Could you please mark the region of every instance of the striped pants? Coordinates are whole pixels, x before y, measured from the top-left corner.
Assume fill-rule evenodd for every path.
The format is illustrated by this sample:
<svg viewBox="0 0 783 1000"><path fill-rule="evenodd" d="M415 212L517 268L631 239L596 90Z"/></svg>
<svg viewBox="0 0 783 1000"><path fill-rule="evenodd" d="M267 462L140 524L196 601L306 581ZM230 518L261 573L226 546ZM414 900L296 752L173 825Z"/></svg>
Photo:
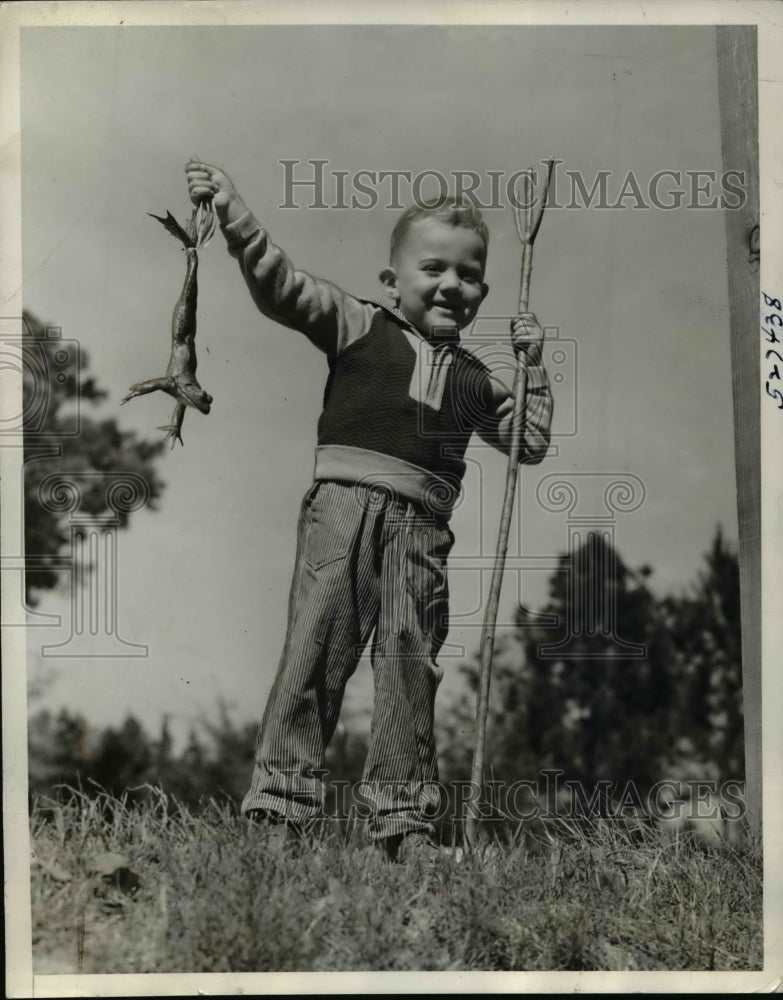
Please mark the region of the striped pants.
<svg viewBox="0 0 783 1000"><path fill-rule="evenodd" d="M345 687L368 643L373 670L375 694L369 748L363 775L363 799L371 804L369 835L373 839L430 827L425 815L428 806L437 806L437 763L433 729L435 694L443 672L434 660L447 634L448 598L446 563L454 538L447 524L404 500L392 499L377 489L325 481L315 483L304 498L299 522L296 565L290 594L285 647L258 735L252 784L242 804L243 812L264 808L301 822L318 815L322 809L325 750L337 724Z"/></svg>

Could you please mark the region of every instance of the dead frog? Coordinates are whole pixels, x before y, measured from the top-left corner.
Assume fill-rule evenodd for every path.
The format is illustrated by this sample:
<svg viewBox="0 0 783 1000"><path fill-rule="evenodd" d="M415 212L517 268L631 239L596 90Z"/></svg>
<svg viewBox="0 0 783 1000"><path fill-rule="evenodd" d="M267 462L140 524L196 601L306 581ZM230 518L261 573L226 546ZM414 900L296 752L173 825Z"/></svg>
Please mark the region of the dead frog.
<svg viewBox="0 0 783 1000"><path fill-rule="evenodd" d="M182 445L181 429L187 406L193 407L205 415L209 413L213 397L200 386L196 378L197 361L195 347L196 323L198 252L208 241L215 227L215 218L211 208L205 205L194 209L185 229L180 225L168 211L165 218L148 213L183 243L187 262L185 280L172 316L171 353L166 373L163 377L150 379L131 385L128 393L122 400L122 404L137 396L159 390L173 396L177 402L170 424L159 429L168 431L164 440L172 439L172 448L178 439Z"/></svg>

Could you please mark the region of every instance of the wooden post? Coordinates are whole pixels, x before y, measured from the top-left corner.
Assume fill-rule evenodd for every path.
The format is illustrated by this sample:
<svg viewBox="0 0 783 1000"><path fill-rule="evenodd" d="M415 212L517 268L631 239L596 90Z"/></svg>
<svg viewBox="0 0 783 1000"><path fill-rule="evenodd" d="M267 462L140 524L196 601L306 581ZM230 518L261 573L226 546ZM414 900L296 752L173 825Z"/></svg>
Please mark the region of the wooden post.
<svg viewBox="0 0 783 1000"><path fill-rule="evenodd" d="M748 823L752 831L760 834L762 801L761 689L760 417L759 412L760 365L759 356L759 216L757 26L717 26L717 56L723 169L743 171L746 202L739 208L725 210L734 418L734 434L738 504L746 798Z"/></svg>

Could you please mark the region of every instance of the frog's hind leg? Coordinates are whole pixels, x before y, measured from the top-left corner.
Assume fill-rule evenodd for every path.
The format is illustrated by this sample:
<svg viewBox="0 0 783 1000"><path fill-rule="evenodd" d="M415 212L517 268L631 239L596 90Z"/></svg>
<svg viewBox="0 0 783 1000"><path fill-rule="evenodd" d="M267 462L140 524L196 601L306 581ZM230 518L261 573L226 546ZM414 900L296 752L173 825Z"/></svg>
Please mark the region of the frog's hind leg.
<svg viewBox="0 0 783 1000"><path fill-rule="evenodd" d="M168 431L164 439L164 443L171 438L171 448L173 449L177 440L184 446L184 443L181 434L181 429L186 409L185 404L178 403L173 412L170 424L159 427L158 429Z"/></svg>
<svg viewBox="0 0 783 1000"><path fill-rule="evenodd" d="M163 377L151 379L131 385L128 394L121 400L121 405L125 403L129 400L137 396L159 390L171 393L173 387L170 377Z"/></svg>

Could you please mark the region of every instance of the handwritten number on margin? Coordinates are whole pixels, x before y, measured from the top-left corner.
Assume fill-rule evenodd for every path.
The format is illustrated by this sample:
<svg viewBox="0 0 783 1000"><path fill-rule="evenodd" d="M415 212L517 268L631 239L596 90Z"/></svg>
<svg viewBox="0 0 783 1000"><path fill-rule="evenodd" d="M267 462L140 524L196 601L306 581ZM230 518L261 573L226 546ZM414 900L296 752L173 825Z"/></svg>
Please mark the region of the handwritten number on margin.
<svg viewBox="0 0 783 1000"><path fill-rule="evenodd" d="M770 390L768 380L765 384L766 392L770 397L779 399L780 401L779 409L783 409L783 393L778 389Z"/></svg>

